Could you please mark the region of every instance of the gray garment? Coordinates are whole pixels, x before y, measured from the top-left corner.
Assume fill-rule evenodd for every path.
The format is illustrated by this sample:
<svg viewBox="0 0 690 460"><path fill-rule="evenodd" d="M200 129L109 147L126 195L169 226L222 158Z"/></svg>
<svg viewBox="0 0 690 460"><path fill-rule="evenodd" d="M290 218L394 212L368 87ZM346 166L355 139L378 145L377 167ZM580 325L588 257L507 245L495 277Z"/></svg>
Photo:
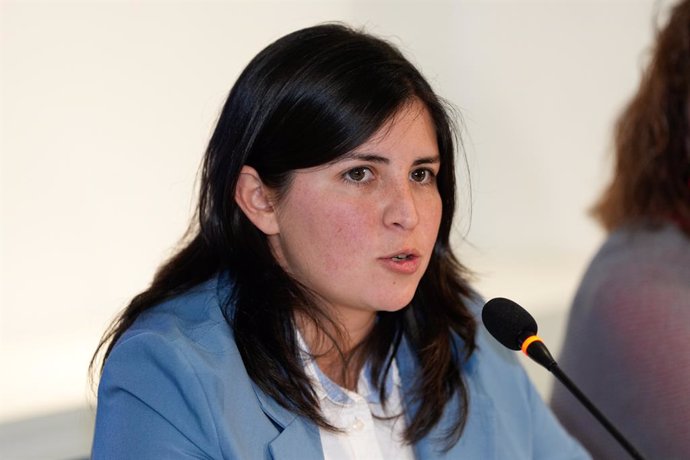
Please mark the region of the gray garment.
<svg viewBox="0 0 690 460"><path fill-rule="evenodd" d="M560 366L604 414L645 457L651 459L690 459L690 238L674 226L666 225L659 228L623 228L611 234L592 261L583 279L572 306L564 344L559 361ZM591 452L595 459L624 459L631 458L559 382L555 382L551 404L562 424Z"/></svg>

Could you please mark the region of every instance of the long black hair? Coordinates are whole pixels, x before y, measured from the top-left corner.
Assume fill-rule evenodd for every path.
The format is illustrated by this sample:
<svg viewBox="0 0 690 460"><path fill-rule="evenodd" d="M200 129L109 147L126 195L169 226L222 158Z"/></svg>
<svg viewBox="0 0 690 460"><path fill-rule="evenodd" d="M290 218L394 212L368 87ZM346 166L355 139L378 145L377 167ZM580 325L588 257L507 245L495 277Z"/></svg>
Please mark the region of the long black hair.
<svg viewBox="0 0 690 460"><path fill-rule="evenodd" d="M418 359L419 371L412 398L420 404L407 426L406 439L413 444L426 435L439 420L448 402L458 395L458 420L448 436L449 446L459 438L467 418L468 397L459 366L474 350L475 321L465 305L471 295L464 269L452 253L449 240L455 207L455 128L447 108L420 73L393 44L337 23L306 28L282 37L259 53L245 68L228 96L205 154L201 176L197 219L191 224L184 246L158 270L150 287L134 298L106 333L98 348L105 349L104 363L117 340L144 310L183 292L221 272L232 276L234 289L224 310L250 378L265 392L287 408L323 427L332 428L319 411L319 404L303 368L296 342L294 316L297 309L322 326L324 318L309 292L287 274L276 261L264 234L249 221L233 198L242 166L253 166L265 184L279 193L288 189L293 171L331 162L359 147L411 100L420 100L428 110L435 126L441 162L437 183L442 202L442 220L430 263L409 306L395 313L379 313L374 328L360 348L372 365L374 382L381 390L394 353L404 336Z"/></svg>

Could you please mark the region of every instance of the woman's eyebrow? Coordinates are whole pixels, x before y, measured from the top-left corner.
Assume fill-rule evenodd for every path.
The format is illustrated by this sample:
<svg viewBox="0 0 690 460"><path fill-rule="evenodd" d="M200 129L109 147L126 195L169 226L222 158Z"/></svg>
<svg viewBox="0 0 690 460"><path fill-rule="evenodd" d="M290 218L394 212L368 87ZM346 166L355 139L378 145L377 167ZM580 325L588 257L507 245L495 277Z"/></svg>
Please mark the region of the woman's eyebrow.
<svg viewBox="0 0 690 460"><path fill-rule="evenodd" d="M440 156L438 155L434 155L436 156L424 157L416 159L413 163L413 165L431 164L440 163Z"/></svg>
<svg viewBox="0 0 690 460"><path fill-rule="evenodd" d="M342 160L357 160L371 162L376 163L389 164L390 160L383 156L375 154L355 153L345 156ZM417 158L413 163L414 166L425 164L429 164L440 163L440 158L439 154L434 156L424 157Z"/></svg>
<svg viewBox="0 0 690 460"><path fill-rule="evenodd" d="M377 163L389 164L390 160L387 158L376 154L358 153L353 153L344 157L344 160L357 160L370 162Z"/></svg>

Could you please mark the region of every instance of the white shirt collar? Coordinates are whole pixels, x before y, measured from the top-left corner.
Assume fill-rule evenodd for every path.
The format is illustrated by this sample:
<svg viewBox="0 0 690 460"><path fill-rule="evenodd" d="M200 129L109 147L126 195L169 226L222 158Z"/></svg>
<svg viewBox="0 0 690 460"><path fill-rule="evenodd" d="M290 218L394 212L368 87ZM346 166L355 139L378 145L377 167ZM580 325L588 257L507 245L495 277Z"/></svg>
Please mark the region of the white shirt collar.
<svg viewBox="0 0 690 460"><path fill-rule="evenodd" d="M356 393L341 387L324 374L318 366L299 330L295 329L297 340L306 374L312 382L313 387L320 401L326 398L334 404L343 405L353 404L357 396L364 398L370 404L381 404L378 388L375 388L372 382L370 364L365 364L360 373ZM390 395L394 388L399 389L401 385L399 372L394 358L390 370L386 375L385 388L386 395Z"/></svg>

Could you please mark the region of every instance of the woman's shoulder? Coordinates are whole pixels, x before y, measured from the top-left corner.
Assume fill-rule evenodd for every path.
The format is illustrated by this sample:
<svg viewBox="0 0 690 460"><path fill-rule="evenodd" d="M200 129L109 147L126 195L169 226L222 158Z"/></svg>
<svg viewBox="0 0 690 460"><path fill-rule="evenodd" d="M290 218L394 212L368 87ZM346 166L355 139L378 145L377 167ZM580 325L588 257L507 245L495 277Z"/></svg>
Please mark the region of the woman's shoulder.
<svg viewBox="0 0 690 460"><path fill-rule="evenodd" d="M112 349L105 363L102 379L106 381L117 380L131 374L146 374L150 376L173 373L179 378L193 378L200 373L214 373L223 368L228 375L232 375L234 370L243 372L243 364L230 327L223 314L232 285L215 276L182 294L164 301L143 312L118 340Z"/></svg>
<svg viewBox="0 0 690 460"><path fill-rule="evenodd" d="M214 376L224 381L245 373L241 357L235 344L231 328L223 314L231 287L216 276L180 295L167 300L143 312L133 324L117 341L105 362L101 382L109 386L139 388L143 382L174 381L186 388L200 384L204 388L208 382L199 382L199 375Z"/></svg>
<svg viewBox="0 0 690 460"><path fill-rule="evenodd" d="M232 308L227 304L231 291L231 284L219 275L217 275L181 294L164 301L143 312L123 335L115 346L141 336L154 336L161 340L172 342L195 344L210 351L222 351L232 340L231 329L222 312L227 308Z"/></svg>
<svg viewBox="0 0 690 460"><path fill-rule="evenodd" d="M247 449L250 458L260 458L259 447L243 442L251 438L247 421L261 425L262 436L275 435L272 425L265 417L234 341L231 330L222 313L229 288L214 278L191 289L187 292L153 307L140 316L118 341L107 358L98 387L98 406L94 447L99 453L93 458L119 458L124 450L128 455L141 458L172 457L182 451L197 452L200 458L242 458L234 449ZM142 439L140 443L125 443L124 439ZM244 433L238 438L235 433Z"/></svg>

